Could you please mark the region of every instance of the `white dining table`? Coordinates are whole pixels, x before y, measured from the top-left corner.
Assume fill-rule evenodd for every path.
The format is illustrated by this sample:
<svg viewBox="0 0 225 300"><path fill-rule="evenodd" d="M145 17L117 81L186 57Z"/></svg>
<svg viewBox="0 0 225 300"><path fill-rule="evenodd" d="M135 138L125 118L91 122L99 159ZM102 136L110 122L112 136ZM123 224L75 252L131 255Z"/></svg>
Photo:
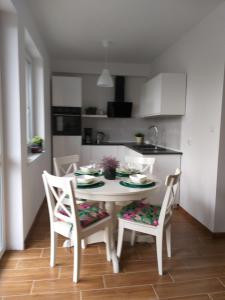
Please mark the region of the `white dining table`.
<svg viewBox="0 0 225 300"><path fill-rule="evenodd" d="M114 225L116 224L116 216L115 203L124 203L135 200L141 200L148 197L150 195L151 191L156 189L160 186L161 182L154 177L155 184L154 186L143 188L144 187L139 188L127 187L121 185L120 181L127 179L123 177L112 180L107 180L102 176L98 177L99 181L103 181L105 183L103 186L95 188L76 188L76 197L79 199L84 199L89 201L93 201L104 202L104 206L106 211L111 215L113 219ZM112 240L111 250L112 256L113 269L115 273L119 273L119 265L114 244ZM87 238L87 244L95 243L104 241L104 235L102 231L102 234L97 233Z"/></svg>

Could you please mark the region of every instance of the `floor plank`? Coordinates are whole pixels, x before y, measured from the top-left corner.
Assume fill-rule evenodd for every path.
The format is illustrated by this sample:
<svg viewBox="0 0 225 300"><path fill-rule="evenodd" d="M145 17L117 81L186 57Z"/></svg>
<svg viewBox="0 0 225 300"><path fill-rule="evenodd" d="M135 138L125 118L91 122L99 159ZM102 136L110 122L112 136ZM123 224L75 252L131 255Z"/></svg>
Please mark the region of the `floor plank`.
<svg viewBox="0 0 225 300"><path fill-rule="evenodd" d="M171 300L211 300L208 295L196 295L194 296L180 297L176 298L178 297L174 298L168 298L165 300L169 299L168 300L170 299Z"/></svg>
<svg viewBox="0 0 225 300"><path fill-rule="evenodd" d="M66 292L70 291L75 292L82 290L99 289L103 288L104 287L103 283L103 279L102 276L94 276L90 277L85 277L80 279L79 283L75 284L70 278L54 280L35 281L33 286L32 293L34 294L49 293Z"/></svg>
<svg viewBox="0 0 225 300"><path fill-rule="evenodd" d="M104 277L105 283L107 288L117 287L126 286L141 285L157 283L161 283L172 282L172 281L169 275L159 276L157 271L152 271L150 272L142 272L128 273L108 275L104 275Z"/></svg>
<svg viewBox="0 0 225 300"><path fill-rule="evenodd" d="M23 281L34 280L53 279L57 279L59 275L59 271L57 267L55 268L34 268L30 269L12 270L4 269L6 270L0 270L0 281Z"/></svg>
<svg viewBox="0 0 225 300"><path fill-rule="evenodd" d="M0 285L0 297L3 296L17 295L21 295L30 294L31 288L32 286L32 282L31 281L23 282L2 282L1 280Z"/></svg>
<svg viewBox="0 0 225 300"><path fill-rule="evenodd" d="M225 298L225 292L222 293L210 294L211 299L214 300L224 300Z"/></svg>
<svg viewBox="0 0 225 300"><path fill-rule="evenodd" d="M81 268L81 273L80 273L82 277L85 276L102 275L109 274L113 274L113 269L111 263L106 263L104 264L98 264L82 265ZM68 278L68 277L72 278L73 268L73 266L70 266L66 267L62 267L61 270L60 274L60 278Z"/></svg>
<svg viewBox="0 0 225 300"><path fill-rule="evenodd" d="M225 291L225 287L215 278L211 279L197 280L192 281L180 282L178 282L170 284L158 285L154 285L154 288L156 292L160 299L168 298L194 295L197 294L212 293L218 291Z"/></svg>
<svg viewBox="0 0 225 300"><path fill-rule="evenodd" d="M83 291L81 292L82 296L82 300L103 300L107 299L112 300L123 300L127 299L132 300L155 300L157 299L153 289L151 286L145 286L137 287L139 286L135 287L131 287L127 288L128 287L99 290Z"/></svg>
<svg viewBox="0 0 225 300"><path fill-rule="evenodd" d="M174 269L170 271L170 274L175 281L181 281L197 279L202 278L210 278L218 276L221 276L225 274L225 266L210 266L208 267L191 268L187 269Z"/></svg>
<svg viewBox="0 0 225 300"><path fill-rule="evenodd" d="M80 300L80 294L79 292L75 292L73 293L64 293L50 294L36 295L16 296L6 297L2 300L63 300Z"/></svg>

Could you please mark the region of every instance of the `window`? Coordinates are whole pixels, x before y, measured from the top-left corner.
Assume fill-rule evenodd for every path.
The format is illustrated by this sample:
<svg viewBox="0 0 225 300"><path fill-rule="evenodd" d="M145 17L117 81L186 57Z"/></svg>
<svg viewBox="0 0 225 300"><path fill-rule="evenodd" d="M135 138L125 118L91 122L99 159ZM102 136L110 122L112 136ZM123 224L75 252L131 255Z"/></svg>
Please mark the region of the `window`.
<svg viewBox="0 0 225 300"><path fill-rule="evenodd" d="M25 74L26 96L26 138L28 149L28 154L30 154L31 146L30 148L31 141L34 136L40 136L44 140L45 135L44 120L44 71L43 60L38 49L29 35L28 31L25 31L25 60L24 58L25 66ZM28 159L29 162L29 156Z"/></svg>
<svg viewBox="0 0 225 300"><path fill-rule="evenodd" d="M34 134L34 130L33 113L33 107L34 109L33 100L33 77L32 72L33 68L32 66L32 62L31 58L27 55L26 60L25 73L26 71L26 116L27 124L26 128L27 138L27 144L29 145L32 138Z"/></svg>

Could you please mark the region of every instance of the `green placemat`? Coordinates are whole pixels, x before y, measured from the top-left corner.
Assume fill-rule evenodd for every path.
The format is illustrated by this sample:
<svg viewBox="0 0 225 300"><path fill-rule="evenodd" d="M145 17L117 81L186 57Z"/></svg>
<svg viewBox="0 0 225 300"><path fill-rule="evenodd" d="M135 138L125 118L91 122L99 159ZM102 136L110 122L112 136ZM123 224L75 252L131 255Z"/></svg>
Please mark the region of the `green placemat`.
<svg viewBox="0 0 225 300"><path fill-rule="evenodd" d="M97 177L104 175L100 172L92 173L87 174L89 173L87 173L75 172L75 174L76 176L89 175Z"/></svg>
<svg viewBox="0 0 225 300"><path fill-rule="evenodd" d="M92 185L79 185L78 183L77 188L81 189L85 189L98 188L103 186L106 184L102 181L98 182Z"/></svg>
<svg viewBox="0 0 225 300"><path fill-rule="evenodd" d="M116 176L119 177L129 177L130 175L130 174L116 173Z"/></svg>
<svg viewBox="0 0 225 300"><path fill-rule="evenodd" d="M141 185L131 184L127 182L121 181L120 180L120 185L131 188L147 188L155 186L156 183L154 182L152 182L148 184L143 185L143 186Z"/></svg>

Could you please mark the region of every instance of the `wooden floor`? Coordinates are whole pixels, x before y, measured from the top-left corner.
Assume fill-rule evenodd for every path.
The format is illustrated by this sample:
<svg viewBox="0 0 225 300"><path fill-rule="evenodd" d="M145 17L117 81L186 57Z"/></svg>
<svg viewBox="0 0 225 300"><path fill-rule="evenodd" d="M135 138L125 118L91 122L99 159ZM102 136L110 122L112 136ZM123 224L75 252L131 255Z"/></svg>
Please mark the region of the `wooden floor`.
<svg viewBox="0 0 225 300"><path fill-rule="evenodd" d="M47 207L44 206L33 228L25 251L7 251L0 263L0 299L41 300L45 299L102 300L124 299L133 300L155 299L218 300L225 299L225 238L213 239L205 229L186 215L179 208L175 212L173 218L172 234L173 250L173 257L169 260L164 253L164 276L158 276L154 244L137 244L133 247L125 245L121 262L121 273L113 275L111 264L106 261L104 244L98 244L90 246L83 250L81 276L81 281L77 284L72 283L72 274L73 256L70 250L62 248L63 238L59 240L57 259L57 265L54 269L49 267L49 228Z"/></svg>

